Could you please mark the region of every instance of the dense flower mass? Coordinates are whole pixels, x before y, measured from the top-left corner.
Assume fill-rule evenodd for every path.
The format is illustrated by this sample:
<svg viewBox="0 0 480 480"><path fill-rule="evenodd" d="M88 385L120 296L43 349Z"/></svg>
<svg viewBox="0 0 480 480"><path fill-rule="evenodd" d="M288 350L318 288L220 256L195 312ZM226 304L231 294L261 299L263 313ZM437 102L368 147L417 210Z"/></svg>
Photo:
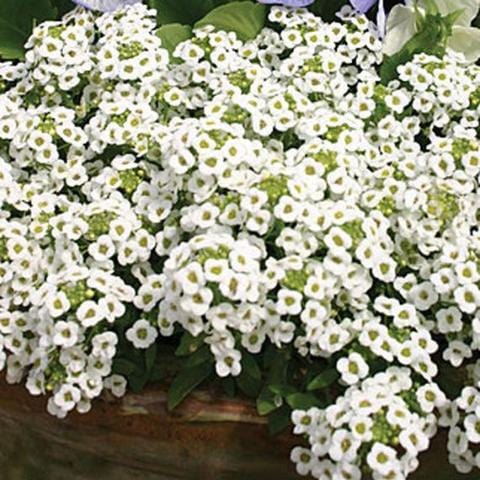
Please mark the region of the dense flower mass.
<svg viewBox="0 0 480 480"><path fill-rule="evenodd" d="M111 372L120 342L128 342L138 350L147 349L159 339L184 330L208 344L219 377L240 375L243 351L258 355L266 345L292 346L300 357L331 359L346 390L331 407L294 412L295 433L305 435L310 445L291 452L299 473L322 479L361 479L363 472L377 480L401 480L417 467L417 454L426 449L438 426L449 427L451 460L462 472L480 464L479 366L474 364L462 395L451 403L435 382L440 361L464 367L480 348L480 144L478 137L480 110L480 68L450 52L443 59L422 54L398 68L398 78L384 86L377 75L383 49L375 25L346 7L339 14L339 22L327 23L304 9L271 8L269 24L254 41L241 42L234 34L203 27L169 54L156 34L155 12L138 3L101 16L78 8L59 22L46 22L35 28L24 63L0 63L0 365L11 383L24 380L32 395L50 393L48 411L60 417L75 409L85 413L105 388L123 396L127 380Z"/></svg>

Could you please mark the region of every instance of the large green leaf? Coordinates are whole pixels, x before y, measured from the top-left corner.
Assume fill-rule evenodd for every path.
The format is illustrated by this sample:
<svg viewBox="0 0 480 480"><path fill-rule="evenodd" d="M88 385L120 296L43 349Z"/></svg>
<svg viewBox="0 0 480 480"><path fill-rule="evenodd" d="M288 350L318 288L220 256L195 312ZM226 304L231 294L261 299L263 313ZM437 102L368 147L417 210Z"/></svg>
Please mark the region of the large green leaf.
<svg viewBox="0 0 480 480"><path fill-rule="evenodd" d="M236 33L239 39L245 41L254 39L265 25L267 10L266 6L258 3L254 3L250 1L236 1L218 7L211 11L204 17L195 24L196 28L208 25L212 25L218 30L232 31Z"/></svg>
<svg viewBox="0 0 480 480"><path fill-rule="evenodd" d="M213 362L206 362L184 370L178 375L172 383L168 395L168 409L171 410L178 406L189 394L213 373Z"/></svg>
<svg viewBox="0 0 480 480"><path fill-rule="evenodd" d="M182 42L192 37L192 29L190 26L177 23L173 23L171 24L163 25L157 32L157 34L161 39L163 47L172 55L177 45Z"/></svg>
<svg viewBox="0 0 480 480"><path fill-rule="evenodd" d="M200 19L216 6L215 0L149 0L149 5L157 10L157 19L160 25L166 25L172 23L189 24L193 25L196 21Z"/></svg>
<svg viewBox="0 0 480 480"><path fill-rule="evenodd" d="M24 54L24 45L31 33L34 26L35 25L47 19L52 19L56 17L56 11L49 0L0 0L0 57L7 59L14 59L23 58Z"/></svg>

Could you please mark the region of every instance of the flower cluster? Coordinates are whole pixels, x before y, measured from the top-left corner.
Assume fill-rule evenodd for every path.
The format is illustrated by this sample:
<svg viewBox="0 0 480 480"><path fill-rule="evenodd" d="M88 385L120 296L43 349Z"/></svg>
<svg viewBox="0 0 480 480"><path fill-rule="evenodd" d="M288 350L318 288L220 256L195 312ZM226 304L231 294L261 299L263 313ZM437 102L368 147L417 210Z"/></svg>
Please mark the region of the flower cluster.
<svg viewBox="0 0 480 480"><path fill-rule="evenodd" d="M336 403L323 410L312 408L306 411L295 411L292 417L295 433L304 435L308 438L309 448L297 447L293 450L291 456L300 475L312 474L316 478L331 478L361 480L363 472L370 475L373 480L401 480L418 467L418 454L428 449L429 443L437 429L437 417L431 412L444 406L446 402L445 396L434 383L418 386L412 379L409 369L392 367L366 380L361 385L348 388L344 395L338 398Z"/></svg>
<svg viewBox="0 0 480 480"><path fill-rule="evenodd" d="M480 360L472 365L469 365L467 371L469 375L469 384L463 388L459 396L455 400L448 403L443 410L439 422L440 426L449 428L448 437L449 462L461 473L469 473L475 468L480 468L480 389Z"/></svg>
<svg viewBox="0 0 480 480"><path fill-rule="evenodd" d="M347 393L328 409L293 413L297 433L308 433L312 449L293 451L300 473L310 472L319 480L335 470L340 478L360 478L365 468L378 480L405 478L435 431L435 417L446 399L435 382L439 357L458 368L480 349L480 219L479 172L480 68L449 52L443 59L421 54L398 69L398 79L384 86L378 76L382 46L375 26L346 6L339 14L339 22L327 23L304 9L271 8L268 26L253 40L241 42L234 33L202 27L169 54L156 34L155 11L137 3L114 13L99 15L77 9L59 22L47 22L35 28L24 63L0 64L0 365L11 382L25 381L32 395L50 392L49 410L60 417L74 409L86 412L105 387L120 396L125 391L125 378L112 374L121 344L143 351L162 338L186 331L209 346L219 377L240 375L243 351L258 355L266 345L285 347L313 362L320 357L337 368ZM472 443L475 408L465 408Z"/></svg>

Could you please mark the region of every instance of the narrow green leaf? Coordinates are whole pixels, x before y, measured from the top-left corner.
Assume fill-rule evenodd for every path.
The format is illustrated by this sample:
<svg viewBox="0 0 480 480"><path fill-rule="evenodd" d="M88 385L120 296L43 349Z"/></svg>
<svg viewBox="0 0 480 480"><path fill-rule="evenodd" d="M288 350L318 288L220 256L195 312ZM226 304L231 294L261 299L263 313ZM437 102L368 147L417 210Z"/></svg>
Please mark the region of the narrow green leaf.
<svg viewBox="0 0 480 480"><path fill-rule="evenodd" d="M169 410L173 410L175 408L196 388L209 377L213 374L213 362L206 362L199 365L183 370L175 379L172 383L168 395L168 400L167 405Z"/></svg>
<svg viewBox="0 0 480 480"><path fill-rule="evenodd" d="M180 343L175 353L176 356L185 356L190 355L196 352L204 343L205 335L199 335L195 337L188 332L185 332L180 339Z"/></svg>
<svg viewBox="0 0 480 480"><path fill-rule="evenodd" d="M314 395L310 393L297 393L288 395L286 399L289 406L294 409L306 410L314 406L318 406L319 402L318 398Z"/></svg>
<svg viewBox="0 0 480 480"><path fill-rule="evenodd" d="M232 31L236 33L239 39L245 41L254 39L264 26L266 21L266 16L267 10L266 6L261 4L250 1L238 1L222 5L209 12L205 17L195 23L195 28L212 25L218 30Z"/></svg>
<svg viewBox="0 0 480 480"><path fill-rule="evenodd" d="M252 378L260 380L262 375L259 367L253 355L243 351L242 356L242 372L246 373Z"/></svg>
<svg viewBox="0 0 480 480"><path fill-rule="evenodd" d="M230 377L223 378L221 382L222 386L223 389L226 395L231 398L234 398L236 394L236 385L235 381L233 377L229 376Z"/></svg>
<svg viewBox="0 0 480 480"><path fill-rule="evenodd" d="M308 391L312 391L326 388L333 384L339 378L339 374L337 370L332 368L324 371L318 375L308 384L307 389Z"/></svg>
<svg viewBox="0 0 480 480"><path fill-rule="evenodd" d="M186 359L184 363L184 367L189 368L187 367L192 367L212 360L212 355L209 349L206 345L203 345Z"/></svg>
<svg viewBox="0 0 480 480"><path fill-rule="evenodd" d="M112 369L114 373L128 377L135 369L136 368L135 363L129 360L122 358L117 358L119 359L115 359L113 365Z"/></svg>
<svg viewBox="0 0 480 480"><path fill-rule="evenodd" d="M273 412L268 416L268 425L270 434L273 435L279 434L289 426L291 422L291 409L288 405L284 405Z"/></svg>
<svg viewBox="0 0 480 480"><path fill-rule="evenodd" d="M285 397L297 391L293 386L286 384L269 384L268 387L271 392L280 396Z"/></svg>
<svg viewBox="0 0 480 480"><path fill-rule="evenodd" d="M57 12L50 2L50 0L0 0L0 56L5 59L19 59L24 57L24 45L33 30L34 25L48 19L54 19Z"/></svg>
<svg viewBox="0 0 480 480"><path fill-rule="evenodd" d="M178 44L191 38L192 36L192 29L190 26L177 23L173 23L171 24L164 25L158 29L157 34L160 38L162 42L162 46L172 55L174 51Z"/></svg>
<svg viewBox="0 0 480 480"><path fill-rule="evenodd" d="M158 344L154 343L146 350L145 355L145 364L147 372L151 372L152 369L155 363L155 361L157 357L157 345Z"/></svg>

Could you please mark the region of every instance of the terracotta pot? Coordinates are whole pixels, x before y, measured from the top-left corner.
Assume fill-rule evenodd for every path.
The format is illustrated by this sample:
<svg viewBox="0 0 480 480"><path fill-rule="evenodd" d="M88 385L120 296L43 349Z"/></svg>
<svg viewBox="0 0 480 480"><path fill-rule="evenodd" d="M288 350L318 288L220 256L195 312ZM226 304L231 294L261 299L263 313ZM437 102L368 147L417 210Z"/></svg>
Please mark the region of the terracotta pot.
<svg viewBox="0 0 480 480"><path fill-rule="evenodd" d="M218 397L206 392L196 393L172 414L166 412L166 390L160 387L151 388L141 395L130 394L119 401L98 401L88 415L73 414L64 420L55 419L45 412L45 400L31 397L22 386L8 386L0 380L0 476L1 480L155 480L195 479L200 480L299 480L289 460L289 450L300 441L288 432L273 438L268 434L264 419L257 416L253 405L244 401ZM445 436L438 436L428 454L423 455L421 468L411 480L480 480L480 473L461 476L448 465L444 446Z"/></svg>

